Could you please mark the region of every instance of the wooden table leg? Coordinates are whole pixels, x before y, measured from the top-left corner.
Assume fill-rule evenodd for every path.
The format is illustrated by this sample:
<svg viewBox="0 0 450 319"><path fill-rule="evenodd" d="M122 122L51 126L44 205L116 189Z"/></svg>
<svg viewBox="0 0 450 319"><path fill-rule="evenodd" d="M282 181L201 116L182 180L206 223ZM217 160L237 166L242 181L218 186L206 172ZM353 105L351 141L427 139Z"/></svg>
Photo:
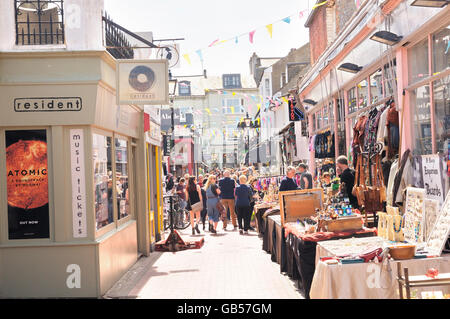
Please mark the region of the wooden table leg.
<svg viewBox="0 0 450 319"><path fill-rule="evenodd" d="M401 274L401 263L397 263L397 274L399 290L400 299L403 299L403 286L401 282L402 277Z"/></svg>

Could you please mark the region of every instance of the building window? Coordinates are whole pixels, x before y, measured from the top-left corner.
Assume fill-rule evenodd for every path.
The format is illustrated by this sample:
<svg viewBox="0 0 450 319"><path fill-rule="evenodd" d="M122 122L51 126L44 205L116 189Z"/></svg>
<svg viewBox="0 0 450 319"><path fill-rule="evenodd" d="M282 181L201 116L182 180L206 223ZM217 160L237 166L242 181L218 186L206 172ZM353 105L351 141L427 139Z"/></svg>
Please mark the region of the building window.
<svg viewBox="0 0 450 319"><path fill-rule="evenodd" d="M433 73L435 73L443 71L450 67L450 25L437 32L432 36L433 48Z"/></svg>
<svg viewBox="0 0 450 319"><path fill-rule="evenodd" d="M357 107L356 92L356 87L352 87L347 93L347 98L349 106L349 113L353 113L353 112L357 111Z"/></svg>
<svg viewBox="0 0 450 319"><path fill-rule="evenodd" d="M450 127L450 75L439 80L433 82L434 111L435 132L436 136L435 138L436 144L436 152L443 154L448 154L449 147Z"/></svg>
<svg viewBox="0 0 450 319"><path fill-rule="evenodd" d="M368 104L368 89L367 80L364 79L357 85L358 89L359 109L366 107Z"/></svg>
<svg viewBox="0 0 450 319"><path fill-rule="evenodd" d="M325 105L323 109L323 126L324 126L328 125L329 121L328 116L328 105Z"/></svg>
<svg viewBox="0 0 450 319"><path fill-rule="evenodd" d="M377 71L370 75L369 82L370 80L370 86L371 104L375 104L376 103L383 98L383 94L382 77L382 73L381 69L378 69Z"/></svg>
<svg viewBox="0 0 450 319"><path fill-rule="evenodd" d="M15 8L16 38L16 45L39 45L60 44L64 44L64 29L63 0L14 0Z"/></svg>
<svg viewBox="0 0 450 319"><path fill-rule="evenodd" d="M179 91L179 95L182 96L190 96L191 94L191 83L188 81L182 81L178 83Z"/></svg>
<svg viewBox="0 0 450 319"><path fill-rule="evenodd" d="M281 76L280 81L281 83L280 82L280 87L283 87L287 82L286 73L282 73Z"/></svg>
<svg viewBox="0 0 450 319"><path fill-rule="evenodd" d="M241 78L240 74L224 74L223 77L223 88L226 89L235 89L242 88L241 82Z"/></svg>
<svg viewBox="0 0 450 319"><path fill-rule="evenodd" d="M317 129L316 124L316 117L315 112L312 116L312 127L313 125L312 130L313 132Z"/></svg>
<svg viewBox="0 0 450 319"><path fill-rule="evenodd" d="M387 97L393 96L395 91L395 87L397 86L396 65L396 60L395 58L389 63L384 65L384 91Z"/></svg>
<svg viewBox="0 0 450 319"><path fill-rule="evenodd" d="M115 151L116 181L117 201L118 219L121 219L129 215L130 211L129 190L129 176L128 153L128 144L127 140L119 138L115 138Z"/></svg>
<svg viewBox="0 0 450 319"><path fill-rule="evenodd" d="M271 96L270 87L270 81L269 79L265 79L265 95L267 96Z"/></svg>
<svg viewBox="0 0 450 319"><path fill-rule="evenodd" d="M428 52L428 38L426 38L408 50L409 68L408 72L409 76L409 83L410 85L419 81L429 76L429 67L428 63L429 59Z"/></svg>
<svg viewBox="0 0 450 319"><path fill-rule="evenodd" d="M413 140L415 144L413 154L418 155L432 154L432 140L431 123L430 100L430 85L426 85L418 88L411 92L412 120Z"/></svg>
<svg viewBox="0 0 450 319"><path fill-rule="evenodd" d="M112 163L112 138L109 136L105 136L97 134L93 134L93 157L94 177L95 197L94 195L95 207L96 229L98 230L114 221L113 214L113 186Z"/></svg>
<svg viewBox="0 0 450 319"><path fill-rule="evenodd" d="M240 114L244 113L243 110L243 100L241 99L224 99L222 100L223 108L223 114Z"/></svg>

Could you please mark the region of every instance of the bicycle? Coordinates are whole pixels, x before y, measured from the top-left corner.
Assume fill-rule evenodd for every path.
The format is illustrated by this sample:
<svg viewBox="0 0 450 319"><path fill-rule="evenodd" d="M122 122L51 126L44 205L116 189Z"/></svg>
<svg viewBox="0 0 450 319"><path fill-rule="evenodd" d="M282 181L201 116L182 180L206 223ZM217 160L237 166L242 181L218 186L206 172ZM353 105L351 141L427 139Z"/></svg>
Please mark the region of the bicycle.
<svg viewBox="0 0 450 319"><path fill-rule="evenodd" d="M164 230L168 230L170 228L172 216L173 216L173 227L179 230L183 230L190 226L190 212L186 209L181 208L181 198L177 195L167 195L163 197L163 220ZM170 204L171 206L170 200L172 197L172 203L173 207L171 209Z"/></svg>

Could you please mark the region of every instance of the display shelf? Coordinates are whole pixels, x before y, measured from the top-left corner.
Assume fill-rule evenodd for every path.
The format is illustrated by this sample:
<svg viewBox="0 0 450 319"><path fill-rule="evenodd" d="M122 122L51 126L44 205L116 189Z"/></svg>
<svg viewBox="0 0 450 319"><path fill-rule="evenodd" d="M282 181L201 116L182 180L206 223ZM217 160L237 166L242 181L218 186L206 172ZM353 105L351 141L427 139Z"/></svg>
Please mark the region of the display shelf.
<svg viewBox="0 0 450 319"><path fill-rule="evenodd" d="M400 299L404 299L403 287L406 291L406 298L411 300L411 288L425 287L444 286L450 286L450 273L446 273L437 275L436 278L431 278L423 275L413 276L409 276L408 272L408 268L403 268L404 275L401 274L402 268L402 264L399 262L397 265L397 279L399 287L399 291Z"/></svg>

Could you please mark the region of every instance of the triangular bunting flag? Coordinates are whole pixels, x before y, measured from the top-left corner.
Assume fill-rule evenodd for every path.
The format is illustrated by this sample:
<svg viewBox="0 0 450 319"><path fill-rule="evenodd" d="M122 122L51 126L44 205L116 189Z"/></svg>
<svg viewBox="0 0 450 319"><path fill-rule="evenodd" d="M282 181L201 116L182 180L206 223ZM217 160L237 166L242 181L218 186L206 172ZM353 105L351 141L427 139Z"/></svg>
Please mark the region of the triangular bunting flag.
<svg viewBox="0 0 450 319"><path fill-rule="evenodd" d="M184 54L183 56L189 64L190 65L191 65L191 61L189 55L190 54Z"/></svg>
<svg viewBox="0 0 450 319"><path fill-rule="evenodd" d="M286 23L290 24L291 20L291 18L289 17L286 18L281 21L287 22Z"/></svg>
<svg viewBox="0 0 450 319"><path fill-rule="evenodd" d="M197 50L196 52L200 59L200 61L203 61L202 51L201 50Z"/></svg>
<svg viewBox="0 0 450 319"><path fill-rule="evenodd" d="M249 37L250 43L253 43L254 37L254 35L256 31L255 29L253 32L252 30L249 34Z"/></svg>
<svg viewBox="0 0 450 319"><path fill-rule="evenodd" d="M270 36L270 38L272 38L273 28L273 24L268 24L270 25L266 25L266 28Z"/></svg>

